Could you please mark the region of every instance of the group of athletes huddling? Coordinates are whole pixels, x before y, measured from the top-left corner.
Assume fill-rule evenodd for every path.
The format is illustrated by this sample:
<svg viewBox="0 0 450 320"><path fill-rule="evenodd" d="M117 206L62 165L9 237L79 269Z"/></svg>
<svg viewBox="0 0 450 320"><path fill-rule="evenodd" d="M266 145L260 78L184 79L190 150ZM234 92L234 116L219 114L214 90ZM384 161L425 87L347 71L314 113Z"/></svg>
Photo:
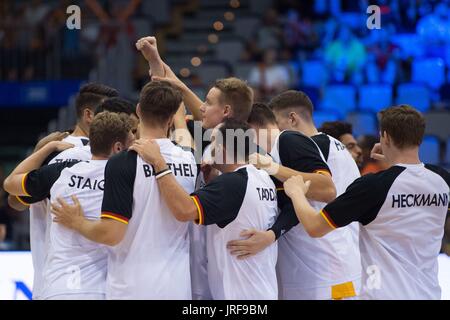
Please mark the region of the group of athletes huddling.
<svg viewBox="0 0 450 320"><path fill-rule="evenodd" d="M150 81L142 88L137 106L120 97L116 90L105 85L92 83L81 87L76 100L78 122L71 133L53 133L39 141L33 153L16 167L3 183L11 206L21 211L30 208L30 239L34 270L33 299L179 299L288 300L371 299L440 299L438 276L438 258L449 202L450 175L445 169L422 163L417 153L426 128L422 115L409 105L388 108L380 113L380 141L371 153L373 157L388 164L390 169L361 177L355 161L341 142L317 130L313 121L314 107L306 93L293 90L280 93L267 104L254 102L252 89L242 80L235 78L220 79L213 83L204 102L190 90L160 58L155 37L145 37L135 44L148 62Z"/></svg>

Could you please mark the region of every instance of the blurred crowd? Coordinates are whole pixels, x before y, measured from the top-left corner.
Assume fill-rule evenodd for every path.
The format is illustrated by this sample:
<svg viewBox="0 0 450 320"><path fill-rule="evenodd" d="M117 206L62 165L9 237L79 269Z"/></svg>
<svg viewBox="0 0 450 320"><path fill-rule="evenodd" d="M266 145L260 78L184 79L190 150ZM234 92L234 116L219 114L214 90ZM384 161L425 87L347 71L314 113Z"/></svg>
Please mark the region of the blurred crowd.
<svg viewBox="0 0 450 320"><path fill-rule="evenodd" d="M448 1L392 0L370 1L366 0L310 1L285 1L276 1L276 6L266 12L260 24L255 29L254 36L246 45L242 60L247 61L259 61L259 67L251 72L250 79L251 83L258 88L261 96L265 97L289 86L289 69L283 62L292 61L300 65L304 61L314 59L324 62L328 71L327 83L348 83L356 85L368 83L381 83L394 84L409 81L411 76L411 62L416 57L436 57L448 60L450 40L450 9ZM365 28L368 15L365 10L372 4L380 6L382 29L372 30ZM401 33L418 34L418 43L409 43L406 49L393 42L394 36Z"/></svg>

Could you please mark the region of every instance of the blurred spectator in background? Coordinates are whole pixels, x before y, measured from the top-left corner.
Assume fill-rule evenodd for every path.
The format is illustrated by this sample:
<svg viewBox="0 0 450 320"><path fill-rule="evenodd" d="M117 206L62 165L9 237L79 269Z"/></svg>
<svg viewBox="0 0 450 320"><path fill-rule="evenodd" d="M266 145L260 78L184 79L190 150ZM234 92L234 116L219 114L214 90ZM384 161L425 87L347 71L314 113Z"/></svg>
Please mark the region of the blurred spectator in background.
<svg viewBox="0 0 450 320"><path fill-rule="evenodd" d="M287 48L293 52L301 51L305 51L310 53L320 44L319 40L319 36L315 26L311 18L304 17L300 20L300 15L297 11L293 10L289 10L287 13L287 18L286 22L284 26L284 37Z"/></svg>
<svg viewBox="0 0 450 320"><path fill-rule="evenodd" d="M361 167L361 175L365 175L369 173L375 173L379 172L388 168L388 166L383 162L371 158L371 152L375 144L379 142L379 140L377 137L370 135L362 135L358 140L358 144L362 151L362 157L363 159Z"/></svg>
<svg viewBox="0 0 450 320"><path fill-rule="evenodd" d="M351 154L353 158L360 168L363 162L362 151L356 140L353 135L352 126L350 123L339 121L335 121L333 122L327 122L323 123L321 128L319 128L319 131L328 135L338 140L343 144Z"/></svg>
<svg viewBox="0 0 450 320"><path fill-rule="evenodd" d="M339 82L349 81L355 84L359 84L363 81L362 72L362 68L366 60L366 51L364 46L360 40L356 38L350 28L344 25L339 31L336 39L325 48L325 61L327 64L331 73L331 77L334 81Z"/></svg>
<svg viewBox="0 0 450 320"><path fill-rule="evenodd" d="M265 50L262 60L258 65L251 70L248 79L249 79L249 83L255 90L255 100L261 100L270 99L272 96L288 89L290 77L289 71L286 66L282 65L277 62L277 51L273 48Z"/></svg>
<svg viewBox="0 0 450 320"><path fill-rule="evenodd" d="M390 36L393 34L388 26L379 30L374 30L369 34L367 53L367 64L366 75L368 83L385 83L392 84L396 81L398 53L399 49L398 47L390 42Z"/></svg>
<svg viewBox="0 0 450 320"><path fill-rule="evenodd" d="M283 34L283 30L279 22L278 12L274 9L269 9L265 14L261 25L257 26L255 31L256 39L256 46L260 53L270 48L274 48L279 49L283 45L281 41Z"/></svg>
<svg viewBox="0 0 450 320"><path fill-rule="evenodd" d="M422 17L417 24L417 33L422 39L428 56L443 57L445 45L450 43L450 22L449 9L448 4L444 2L436 5L433 12Z"/></svg>
<svg viewBox="0 0 450 320"><path fill-rule="evenodd" d="M446 223L445 222L444 236L442 245L442 249L441 251L449 256L450 256L450 212L447 216Z"/></svg>

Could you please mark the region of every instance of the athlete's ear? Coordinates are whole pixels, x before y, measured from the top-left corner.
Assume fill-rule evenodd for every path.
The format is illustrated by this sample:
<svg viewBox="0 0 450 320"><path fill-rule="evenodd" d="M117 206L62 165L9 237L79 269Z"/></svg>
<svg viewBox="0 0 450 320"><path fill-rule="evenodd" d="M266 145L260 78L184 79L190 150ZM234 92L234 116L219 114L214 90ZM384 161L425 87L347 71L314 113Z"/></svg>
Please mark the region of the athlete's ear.
<svg viewBox="0 0 450 320"><path fill-rule="evenodd" d="M119 153L120 152L124 150L125 149L122 143L117 141L117 142L114 143L113 148L113 154Z"/></svg>
<svg viewBox="0 0 450 320"><path fill-rule="evenodd" d="M83 111L83 117L85 121L87 124L91 124L94 118L94 112L89 108L85 108Z"/></svg>
<svg viewBox="0 0 450 320"><path fill-rule="evenodd" d="M227 104L227 105L224 106L224 111L223 109L224 116L225 118L229 118L232 117L232 110L231 106Z"/></svg>
<svg viewBox="0 0 450 320"><path fill-rule="evenodd" d="M141 107L139 103L138 102L136 109L136 113L138 117L138 119L141 119Z"/></svg>
<svg viewBox="0 0 450 320"><path fill-rule="evenodd" d="M293 127L295 127L297 123L297 119L296 118L297 114L294 112L290 112L288 116L288 123Z"/></svg>

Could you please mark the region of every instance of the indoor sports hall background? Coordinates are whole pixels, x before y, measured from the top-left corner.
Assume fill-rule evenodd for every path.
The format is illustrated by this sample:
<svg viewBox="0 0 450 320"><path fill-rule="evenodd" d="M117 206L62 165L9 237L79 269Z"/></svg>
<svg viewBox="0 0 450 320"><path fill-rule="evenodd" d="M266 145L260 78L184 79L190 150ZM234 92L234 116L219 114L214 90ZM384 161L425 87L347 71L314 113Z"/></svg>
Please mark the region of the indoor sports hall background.
<svg viewBox="0 0 450 320"><path fill-rule="evenodd" d="M80 1L0 0L0 183L18 162L31 151L39 137L57 130L67 130L75 123L74 96L82 83L89 81L101 82L117 88L123 96L136 102L139 90L148 79L147 64L133 46L141 36L156 35L161 56L181 78L203 98L209 86L216 79L233 75L247 80L255 90L258 100L267 101L275 93L291 88L306 91L316 106L315 121L318 128L325 121L344 120L353 125L353 132L361 145L365 164L370 165L369 152L378 135L377 124L377 111L398 103L410 104L424 113L427 123L426 137L421 148L421 161L450 168L450 1L400 0L175 0L85 0ZM27 299L31 297L32 268L29 250L29 218L27 213L19 214L8 206L5 192L0 188L0 299ZM440 278L444 299L450 299L450 234L448 225L440 258Z"/></svg>

